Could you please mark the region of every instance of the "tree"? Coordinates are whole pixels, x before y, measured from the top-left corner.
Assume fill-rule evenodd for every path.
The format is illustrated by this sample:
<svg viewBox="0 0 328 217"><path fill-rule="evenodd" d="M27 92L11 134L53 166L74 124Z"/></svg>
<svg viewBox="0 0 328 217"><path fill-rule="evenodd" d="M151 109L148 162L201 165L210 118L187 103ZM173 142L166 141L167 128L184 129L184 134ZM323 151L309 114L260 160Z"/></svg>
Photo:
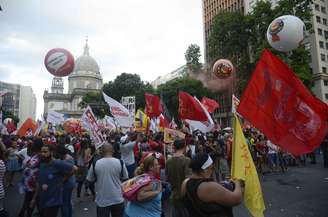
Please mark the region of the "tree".
<svg viewBox="0 0 328 217"><path fill-rule="evenodd" d="M249 44L252 49L255 60L256 62L258 60L264 48L269 49L283 60L290 65L293 70L307 87L310 88L312 87L312 76L309 64L310 56L310 52L303 45L296 49L292 51L287 53L279 52L271 48L267 41L266 36L267 29L271 22L276 18L283 15L289 14L294 15L300 18L305 24L307 30L310 34L313 30L312 31L311 16L312 18L311 10L312 0L281 0L273 10L270 2L266 2L260 1L256 4L254 9L252 13L248 15L250 37Z"/></svg>
<svg viewBox="0 0 328 217"><path fill-rule="evenodd" d="M82 100L79 104L79 105L81 108L85 108L89 105L92 109L96 117L102 118L106 115L108 115L110 111L109 110L108 104L104 101L102 94L102 92L98 91L94 91L96 92L89 92L84 96L83 96Z"/></svg>
<svg viewBox="0 0 328 217"><path fill-rule="evenodd" d="M122 74L116 77L114 81L109 81L108 83L104 84L103 89L104 93L111 97L120 102L121 98L124 96L135 96L136 100L136 108L144 108L145 104L144 93L147 92L153 93L154 91L153 87L148 83L141 80L140 76L136 74L134 74L122 73Z"/></svg>
<svg viewBox="0 0 328 217"><path fill-rule="evenodd" d="M210 61L214 61L218 59L229 59L233 63L237 73L237 87L239 90L244 88L246 86L246 82L250 76L250 69L252 66L249 61L248 46L247 42L249 38L248 28L249 30L247 19L244 15L239 12L226 12L219 15L215 17L214 22L212 26L212 30L209 39L209 57Z"/></svg>
<svg viewBox="0 0 328 217"><path fill-rule="evenodd" d="M214 96L214 95L210 90L203 86L202 82L198 80L193 79L187 76L183 76L185 77L178 78L167 82L163 84L159 85L156 91L157 94L162 96L162 98L168 109L171 115L177 120L178 116L178 95L179 91L185 91L196 97L197 97L200 101L203 96L211 97L210 98Z"/></svg>
<svg viewBox="0 0 328 217"><path fill-rule="evenodd" d="M285 53L279 52L271 48L267 41L266 36L267 28L274 19L285 14L293 14L303 20L308 31L312 32L311 19L311 0L280 0L274 9L269 1L258 1L250 14L246 16L238 12L222 13L216 16L213 23L211 33L209 39L209 58L213 61L219 58L226 58L231 60L235 67L237 72L238 91L242 92L246 85L255 66L255 65L264 49L269 49L288 63L307 87L311 87L311 81L312 77L309 65L309 52L303 45L289 53Z"/></svg>
<svg viewBox="0 0 328 217"><path fill-rule="evenodd" d="M196 44L190 44L188 48L185 53L186 64L188 68L190 71L195 73L199 72L202 66L202 65L199 60L200 56L201 58L200 47Z"/></svg>

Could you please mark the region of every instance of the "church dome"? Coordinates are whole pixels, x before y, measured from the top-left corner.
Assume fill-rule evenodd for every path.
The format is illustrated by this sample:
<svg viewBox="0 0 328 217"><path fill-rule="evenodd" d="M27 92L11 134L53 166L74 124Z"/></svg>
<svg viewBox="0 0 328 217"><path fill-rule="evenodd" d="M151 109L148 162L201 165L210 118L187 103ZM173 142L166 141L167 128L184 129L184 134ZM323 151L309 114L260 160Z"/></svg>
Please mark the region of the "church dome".
<svg viewBox="0 0 328 217"><path fill-rule="evenodd" d="M87 42L86 45L85 44L83 55L79 57L75 60L75 64L73 72L71 75L85 74L86 72L89 74L100 74L99 66L98 65L94 58L89 55L89 48Z"/></svg>

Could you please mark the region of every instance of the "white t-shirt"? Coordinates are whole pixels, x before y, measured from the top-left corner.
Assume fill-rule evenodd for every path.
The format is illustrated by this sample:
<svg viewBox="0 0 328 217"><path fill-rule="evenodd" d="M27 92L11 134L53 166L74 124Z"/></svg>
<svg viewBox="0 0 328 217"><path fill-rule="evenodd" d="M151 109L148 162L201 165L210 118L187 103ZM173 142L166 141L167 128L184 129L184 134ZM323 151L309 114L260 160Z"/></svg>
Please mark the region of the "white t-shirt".
<svg viewBox="0 0 328 217"><path fill-rule="evenodd" d="M120 160L112 157L107 157L98 160L95 165L95 171L97 178L95 185L96 197L95 201L98 207L105 207L116 204L122 203L124 202L122 190L121 185L121 172L122 168ZM95 179L93 170L93 166L91 166L88 172L87 179L89 181L94 181ZM122 179L128 179L128 173L125 165L123 163L123 175Z"/></svg>
<svg viewBox="0 0 328 217"><path fill-rule="evenodd" d="M121 157L124 162L127 166L131 165L135 163L135 159L134 152L133 150L136 143L135 141L131 141L125 144L121 144L123 143L120 144Z"/></svg>

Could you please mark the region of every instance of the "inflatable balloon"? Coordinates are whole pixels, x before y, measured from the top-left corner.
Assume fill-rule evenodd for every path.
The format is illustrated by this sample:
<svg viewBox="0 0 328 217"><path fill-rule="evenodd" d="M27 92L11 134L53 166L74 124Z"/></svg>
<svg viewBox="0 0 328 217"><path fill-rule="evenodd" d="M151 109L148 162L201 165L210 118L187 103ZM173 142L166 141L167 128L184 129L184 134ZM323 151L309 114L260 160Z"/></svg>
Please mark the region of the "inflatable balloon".
<svg viewBox="0 0 328 217"><path fill-rule="evenodd" d="M60 48L54 48L56 49L52 49L46 54L45 58L44 63L48 71L53 75L59 77L63 77L68 75L73 71L74 67L74 58L72 54L68 51L66 49Z"/></svg>
<svg viewBox="0 0 328 217"><path fill-rule="evenodd" d="M267 30L267 39L270 45L276 50L284 52L288 52L293 50L297 48L303 42L305 35L305 25L302 20L295 16L290 15L286 15L277 18L271 22Z"/></svg>
<svg viewBox="0 0 328 217"><path fill-rule="evenodd" d="M63 125L64 130L68 133L81 133L82 131L82 124L80 120L74 119L69 119L65 121Z"/></svg>
<svg viewBox="0 0 328 217"><path fill-rule="evenodd" d="M222 79L227 78L233 73L234 69L234 67L230 60L224 59L218 59L214 64L212 70L214 75L217 77Z"/></svg>

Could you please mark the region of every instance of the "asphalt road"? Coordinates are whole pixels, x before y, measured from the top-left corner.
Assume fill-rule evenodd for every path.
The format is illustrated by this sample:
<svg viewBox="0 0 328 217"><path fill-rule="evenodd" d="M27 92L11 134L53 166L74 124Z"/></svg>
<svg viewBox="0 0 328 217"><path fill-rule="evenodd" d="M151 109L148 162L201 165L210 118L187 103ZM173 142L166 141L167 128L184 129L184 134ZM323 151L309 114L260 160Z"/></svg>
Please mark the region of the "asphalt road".
<svg viewBox="0 0 328 217"><path fill-rule="evenodd" d="M261 181L262 189L266 206L265 217L328 217L328 169L323 167L322 161L319 159L318 164L313 165L309 163L304 167L289 167L288 173L273 173L264 175L260 177ZM96 216L95 205L91 197L86 197L81 201L77 201L74 197L73 204L73 217L91 217ZM11 217L16 217L22 204L23 196L18 194L17 188L11 187L6 191L5 205ZM246 208L242 205L234 208L234 217L246 217L250 216ZM166 212L169 213L169 208L166 208Z"/></svg>

